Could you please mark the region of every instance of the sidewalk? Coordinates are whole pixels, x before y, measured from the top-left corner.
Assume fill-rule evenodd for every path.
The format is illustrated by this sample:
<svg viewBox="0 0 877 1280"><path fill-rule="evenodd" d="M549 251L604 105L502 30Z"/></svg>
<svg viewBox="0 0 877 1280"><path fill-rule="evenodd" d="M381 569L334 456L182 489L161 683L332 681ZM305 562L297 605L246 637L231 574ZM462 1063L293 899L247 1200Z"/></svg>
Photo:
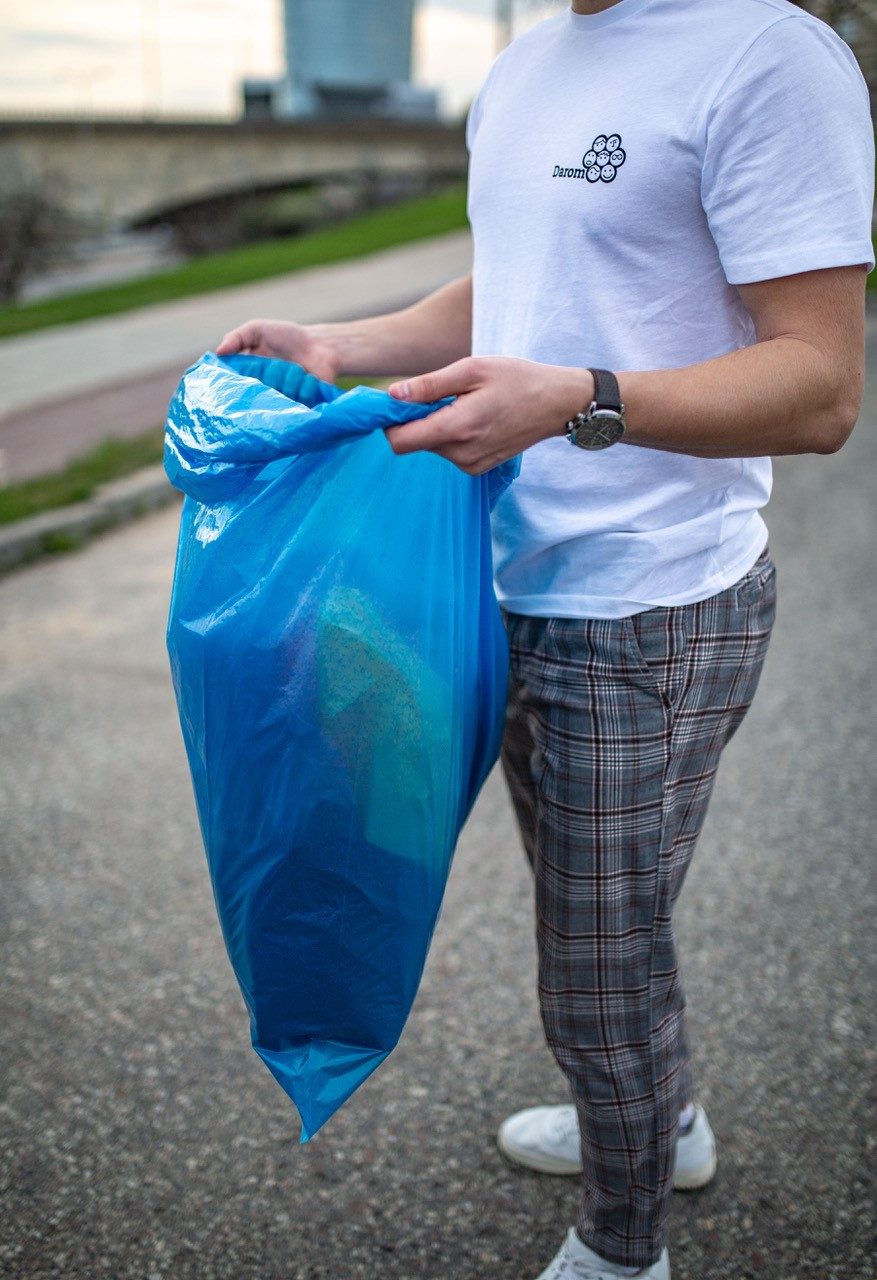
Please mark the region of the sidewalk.
<svg viewBox="0 0 877 1280"><path fill-rule="evenodd" d="M22 479L58 468L108 436L134 436L162 423L167 402L182 369L235 325L255 316L273 316L309 323L387 311L406 304L469 270L472 250L468 231L462 231L328 266L301 271L259 282L0 341L0 477Z"/></svg>

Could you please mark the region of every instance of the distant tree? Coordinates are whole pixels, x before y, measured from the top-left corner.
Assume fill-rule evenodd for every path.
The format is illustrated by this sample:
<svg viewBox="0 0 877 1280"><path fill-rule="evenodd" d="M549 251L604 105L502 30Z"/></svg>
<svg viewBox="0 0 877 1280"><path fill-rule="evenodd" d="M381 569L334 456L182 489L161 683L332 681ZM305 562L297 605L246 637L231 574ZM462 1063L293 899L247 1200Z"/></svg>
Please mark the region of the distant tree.
<svg viewBox="0 0 877 1280"><path fill-rule="evenodd" d="M69 258L73 244L82 231L78 220L63 207L45 181L25 177L7 169L0 184L0 301L7 303L16 301L26 280L45 271L48 267Z"/></svg>

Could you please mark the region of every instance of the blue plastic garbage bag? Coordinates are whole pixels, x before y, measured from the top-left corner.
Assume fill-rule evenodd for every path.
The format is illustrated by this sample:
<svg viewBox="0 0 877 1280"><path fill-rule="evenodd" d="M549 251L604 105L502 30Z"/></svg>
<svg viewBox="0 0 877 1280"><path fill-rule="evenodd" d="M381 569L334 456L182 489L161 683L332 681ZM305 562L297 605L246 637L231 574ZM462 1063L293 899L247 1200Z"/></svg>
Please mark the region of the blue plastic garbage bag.
<svg viewBox="0 0 877 1280"><path fill-rule="evenodd" d="M517 459L476 479L429 452L397 458L380 428L424 416L437 406L406 404L370 387L343 392L290 363L251 356L221 358L209 353L186 371L170 405L164 456L169 479L185 494L167 635L173 680L218 914L230 959L248 1009L253 1047L298 1108L305 1142L393 1050L415 998L459 831L498 752L506 698L507 645L492 586L488 509L516 474Z"/></svg>

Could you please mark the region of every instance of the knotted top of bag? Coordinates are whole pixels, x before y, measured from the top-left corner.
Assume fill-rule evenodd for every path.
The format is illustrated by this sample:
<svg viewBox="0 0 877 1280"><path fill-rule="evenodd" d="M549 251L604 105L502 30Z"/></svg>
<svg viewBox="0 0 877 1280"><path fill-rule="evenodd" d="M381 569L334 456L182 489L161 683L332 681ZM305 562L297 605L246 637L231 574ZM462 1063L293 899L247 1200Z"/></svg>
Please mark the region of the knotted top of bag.
<svg viewBox="0 0 877 1280"><path fill-rule="evenodd" d="M451 400L428 403L403 402L378 389L361 385L347 391L317 378L295 363L253 355L219 356L209 351L185 371L170 403L166 426L164 464L170 481L177 488L201 502L225 501L241 491L265 466L280 459L327 450L385 428L426 416ZM486 474L491 508L519 472L520 458L512 458Z"/></svg>

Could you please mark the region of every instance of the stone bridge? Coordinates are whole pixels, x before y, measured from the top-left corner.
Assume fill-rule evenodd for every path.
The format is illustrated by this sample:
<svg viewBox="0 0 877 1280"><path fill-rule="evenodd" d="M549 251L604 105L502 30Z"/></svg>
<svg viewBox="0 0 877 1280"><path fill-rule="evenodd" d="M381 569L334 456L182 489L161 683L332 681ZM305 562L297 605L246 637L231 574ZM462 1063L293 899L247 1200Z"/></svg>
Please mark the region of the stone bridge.
<svg viewBox="0 0 877 1280"><path fill-rule="evenodd" d="M92 119L16 120L0 119L0 181L14 182L19 174L49 183L65 206L106 228L142 225L160 217L244 194L275 191L338 179L399 177L438 180L463 177L467 161L462 126L431 122L366 119L354 121L261 121L205 122Z"/></svg>

